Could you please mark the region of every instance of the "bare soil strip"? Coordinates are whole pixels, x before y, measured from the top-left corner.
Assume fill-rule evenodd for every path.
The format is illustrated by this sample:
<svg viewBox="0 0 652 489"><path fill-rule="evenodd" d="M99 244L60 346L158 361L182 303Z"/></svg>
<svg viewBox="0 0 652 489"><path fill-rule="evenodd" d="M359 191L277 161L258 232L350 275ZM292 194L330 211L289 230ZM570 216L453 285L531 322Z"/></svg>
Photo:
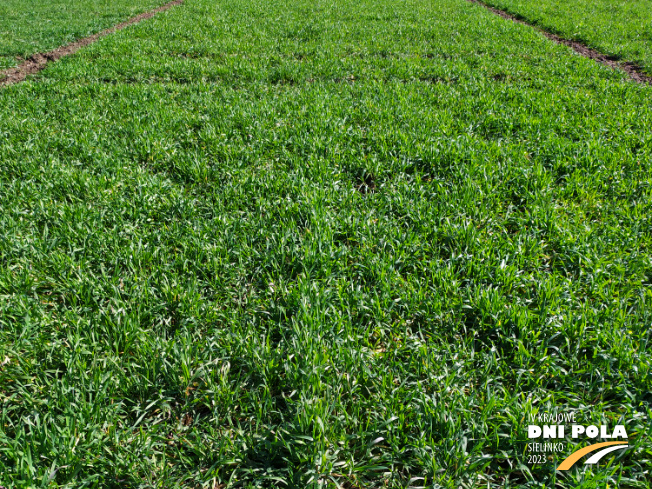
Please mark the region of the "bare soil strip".
<svg viewBox="0 0 652 489"><path fill-rule="evenodd" d="M48 63L59 59L65 56L73 54L81 48L91 44L103 37L142 21L182 3L185 0L174 0L162 6L147 12L138 15L128 20L111 27L91 36L75 41L69 44L44 53L37 53L31 56L17 67L7 69L0 72L0 86L15 84L22 81L29 75L35 74L45 68Z"/></svg>
<svg viewBox="0 0 652 489"><path fill-rule="evenodd" d="M105 36L152 17L158 13L169 9L184 2L184 0L174 0L153 10L140 14L126 21L88 37L76 41L48 52L35 54L16 67L0 71L0 86L15 84L22 81L29 75L37 73L46 67L48 63L74 53L81 48L93 43ZM504 11L490 6L479 0L468 0L468 1L482 6L488 10L508 20L534 28L548 38L555 42L570 47L579 54L615 69L625 71L631 79L637 82L652 85L652 76L643 72L641 68L634 63L628 62L621 62L611 56L606 55L586 46L580 42L566 39L546 31L539 27Z"/></svg>
<svg viewBox="0 0 652 489"><path fill-rule="evenodd" d="M520 24L526 25L535 29L554 42L570 47L579 54L588 58L617 70L621 70L627 73L631 79L639 83L648 84L652 85L652 75L645 74L642 69L634 63L628 62L621 62L612 56L608 56L593 49L588 47L580 42L566 39L546 31L541 28L518 17L496 8L490 6L479 0L468 0L468 1L482 6L492 12L504 18Z"/></svg>

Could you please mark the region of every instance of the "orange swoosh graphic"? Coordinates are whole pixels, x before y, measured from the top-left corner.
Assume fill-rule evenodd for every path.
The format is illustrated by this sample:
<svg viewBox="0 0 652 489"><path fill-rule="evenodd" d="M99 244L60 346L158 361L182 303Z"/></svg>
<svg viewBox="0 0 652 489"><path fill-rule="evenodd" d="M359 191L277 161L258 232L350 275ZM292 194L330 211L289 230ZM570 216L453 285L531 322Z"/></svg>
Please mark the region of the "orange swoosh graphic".
<svg viewBox="0 0 652 489"><path fill-rule="evenodd" d="M614 445L625 445L629 442L605 442L587 446L573 453L562 462L555 470L569 470L580 458L589 453L601 448Z"/></svg>

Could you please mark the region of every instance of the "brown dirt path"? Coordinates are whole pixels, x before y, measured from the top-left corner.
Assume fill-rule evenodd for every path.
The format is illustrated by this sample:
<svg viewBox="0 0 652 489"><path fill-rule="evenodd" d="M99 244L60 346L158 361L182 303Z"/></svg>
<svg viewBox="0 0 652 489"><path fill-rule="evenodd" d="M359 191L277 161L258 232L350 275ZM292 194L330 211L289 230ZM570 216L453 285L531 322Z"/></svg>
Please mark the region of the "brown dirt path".
<svg viewBox="0 0 652 489"><path fill-rule="evenodd" d="M174 6L181 4L185 0L174 0L153 10L146 12L98 33L45 53L37 53L16 67L0 71L0 86L13 84L23 81L27 76L38 72L45 68L48 63L74 53L81 48L95 42L102 37L123 29L131 25L152 17L158 13L169 9ZM508 20L534 28L548 38L557 43L569 46L579 54L615 69L621 70L627 73L631 79L637 82L652 85L652 76L643 72L641 68L630 62L622 62L588 47L577 41L568 40L544 30L509 13L490 6L479 0L468 0L468 1L482 6L488 10Z"/></svg>
<svg viewBox="0 0 652 489"><path fill-rule="evenodd" d="M577 41L568 40L544 30L540 27L519 18L502 10L490 6L479 0L466 0L482 6L488 10L508 20L534 28L548 38L559 44L562 44L572 48L579 54L609 67L626 72L631 79L639 83L648 84L652 85L652 75L648 75L639 67L635 64L630 62L621 62L612 57L599 52Z"/></svg>
<svg viewBox="0 0 652 489"><path fill-rule="evenodd" d="M37 53L33 55L16 67L0 71L0 86L9 85L21 82L29 75L35 74L45 68L48 63L74 53L81 48L91 44L103 37L142 21L182 3L185 0L174 0L162 6L147 12L138 15L128 20L111 27L91 36L78 40L45 53Z"/></svg>

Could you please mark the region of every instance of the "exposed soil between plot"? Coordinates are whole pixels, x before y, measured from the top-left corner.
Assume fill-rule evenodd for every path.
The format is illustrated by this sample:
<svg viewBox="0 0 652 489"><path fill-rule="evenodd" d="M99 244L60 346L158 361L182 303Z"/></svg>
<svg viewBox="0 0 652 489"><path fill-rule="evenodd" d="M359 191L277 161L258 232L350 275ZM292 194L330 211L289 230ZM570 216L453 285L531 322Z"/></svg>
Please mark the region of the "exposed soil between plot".
<svg viewBox="0 0 652 489"><path fill-rule="evenodd" d="M93 43L105 36L152 17L158 13L169 9L184 2L184 0L174 0L153 10L138 15L126 21L93 35L44 53L36 53L16 67L0 71L0 86L15 84L22 81L29 75L37 73L46 67L48 63L74 53L81 48ZM546 31L535 25L507 12L488 5L480 0L468 0L468 1L482 6L488 10L504 18L520 24L526 25L534 28L553 41L570 47L579 54L612 68L626 72L633 81L652 85L652 75L647 74L636 64L629 62L621 62L611 56L606 55L586 46L580 42L566 39Z"/></svg>
<svg viewBox="0 0 652 489"><path fill-rule="evenodd" d="M482 6L492 12L504 18L520 24L526 25L534 28L545 36L557 43L570 47L579 54L615 69L621 70L627 73L631 79L637 82L652 85L652 75L648 75L638 66L634 63L628 62L621 62L611 56L606 55L586 46L580 42L566 39L546 31L536 25L504 11L490 6L479 0L468 0L468 1Z"/></svg>
<svg viewBox="0 0 652 489"><path fill-rule="evenodd" d="M95 42L105 36L152 17L158 13L162 12L182 3L185 0L174 0L162 6L147 12L138 15L128 20L88 37L73 42L69 44L44 53L37 53L33 55L16 67L0 71L0 86L14 84L22 81L29 75L35 74L45 68L48 63L74 53L80 49Z"/></svg>

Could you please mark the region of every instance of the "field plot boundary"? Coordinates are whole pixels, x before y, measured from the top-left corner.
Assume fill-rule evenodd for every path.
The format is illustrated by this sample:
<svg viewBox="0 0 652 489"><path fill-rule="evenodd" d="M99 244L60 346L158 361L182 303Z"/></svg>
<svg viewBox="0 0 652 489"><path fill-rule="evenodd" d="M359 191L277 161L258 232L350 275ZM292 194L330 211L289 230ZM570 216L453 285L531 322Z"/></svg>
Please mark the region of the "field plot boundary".
<svg viewBox="0 0 652 489"><path fill-rule="evenodd" d="M142 13L116 25L90 36L78 40L50 51L42 53L36 53L23 62L19 66L0 71L0 87L15 84L25 80L28 75L35 74L44 69L49 63L75 53L80 49L97 41L101 38L121 30L127 27L152 17L175 6L182 4L184 0L172 0L166 4L152 10Z"/></svg>
<svg viewBox="0 0 652 489"><path fill-rule="evenodd" d="M526 25L535 29L549 39L559 44L565 45L571 48L577 53L583 56L614 69L624 71L634 81L641 83L652 85L652 75L645 74L642 69L634 63L630 62L621 62L614 58L589 47L578 41L566 39L550 32L520 17L489 5L480 0L466 0L472 3L477 4L494 13L495 14L519 24Z"/></svg>

